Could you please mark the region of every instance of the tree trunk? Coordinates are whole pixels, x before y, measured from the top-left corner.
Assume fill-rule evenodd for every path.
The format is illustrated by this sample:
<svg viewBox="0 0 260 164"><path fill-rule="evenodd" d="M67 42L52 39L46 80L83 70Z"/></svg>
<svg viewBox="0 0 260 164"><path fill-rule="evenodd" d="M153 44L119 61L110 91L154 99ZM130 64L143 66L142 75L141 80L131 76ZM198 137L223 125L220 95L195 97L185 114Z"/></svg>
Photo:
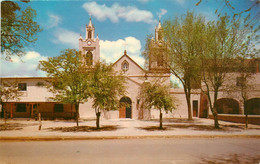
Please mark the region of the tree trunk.
<svg viewBox="0 0 260 164"><path fill-rule="evenodd" d="M213 107L213 112L212 110L214 121L214 125L215 129L219 129L220 127L219 128L218 117L217 112L215 107Z"/></svg>
<svg viewBox="0 0 260 164"><path fill-rule="evenodd" d="M187 99L188 111L188 120L192 120L192 116L191 105L190 98Z"/></svg>
<svg viewBox="0 0 260 164"><path fill-rule="evenodd" d="M192 120L192 115L191 106L190 97L190 93L189 89L185 87L184 89L185 93L186 100L188 109L188 120Z"/></svg>
<svg viewBox="0 0 260 164"><path fill-rule="evenodd" d="M214 89L214 95L213 110L214 124L215 129L219 129L220 127L219 128L218 118L217 105L215 104L217 104L218 90L219 87L218 87Z"/></svg>
<svg viewBox="0 0 260 164"><path fill-rule="evenodd" d="M160 122L159 129L163 129L162 124L162 117L163 115L161 111L160 112Z"/></svg>
<svg viewBox="0 0 260 164"><path fill-rule="evenodd" d="M246 115L245 118L245 127L248 128L248 113L247 108L246 99L242 94L244 106L244 114Z"/></svg>
<svg viewBox="0 0 260 164"><path fill-rule="evenodd" d="M76 114L75 118L77 126L78 128L79 124L79 120L78 122L79 116L79 103L76 103L75 106Z"/></svg>
<svg viewBox="0 0 260 164"><path fill-rule="evenodd" d="M38 113L39 125L38 131L39 129L40 131L42 126L41 119L41 113Z"/></svg>
<svg viewBox="0 0 260 164"><path fill-rule="evenodd" d="M100 120L101 112L97 112L96 115L97 116L96 123L96 128L99 129L100 129Z"/></svg>

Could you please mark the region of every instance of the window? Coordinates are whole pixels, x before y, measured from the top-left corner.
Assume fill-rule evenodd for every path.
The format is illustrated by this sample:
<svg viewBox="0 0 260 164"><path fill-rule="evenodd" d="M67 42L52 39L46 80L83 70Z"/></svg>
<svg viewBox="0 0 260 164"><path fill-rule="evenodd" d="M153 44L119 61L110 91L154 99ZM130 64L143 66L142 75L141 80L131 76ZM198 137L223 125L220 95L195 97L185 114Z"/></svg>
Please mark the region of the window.
<svg viewBox="0 0 260 164"><path fill-rule="evenodd" d="M88 51L86 54L85 61L86 59L86 65L91 66L93 63L93 55L91 51Z"/></svg>
<svg viewBox="0 0 260 164"><path fill-rule="evenodd" d="M122 69L125 73L126 72L129 70L129 63L126 61L125 60L122 64Z"/></svg>
<svg viewBox="0 0 260 164"><path fill-rule="evenodd" d="M158 53L157 60L157 66L161 67L162 65L163 67L163 56L160 56Z"/></svg>
<svg viewBox="0 0 260 164"><path fill-rule="evenodd" d="M27 89L27 84L25 83L18 83L18 90L21 91L26 91Z"/></svg>
<svg viewBox="0 0 260 164"><path fill-rule="evenodd" d="M54 112L63 112L63 104L55 104L54 107Z"/></svg>
<svg viewBox="0 0 260 164"><path fill-rule="evenodd" d="M158 40L162 40L163 36L162 38L163 33L162 35L162 31L161 28L158 32Z"/></svg>
<svg viewBox="0 0 260 164"><path fill-rule="evenodd" d="M88 31L88 38L91 39L91 31Z"/></svg>
<svg viewBox="0 0 260 164"><path fill-rule="evenodd" d="M26 104L17 104L16 111L17 112L26 112Z"/></svg>

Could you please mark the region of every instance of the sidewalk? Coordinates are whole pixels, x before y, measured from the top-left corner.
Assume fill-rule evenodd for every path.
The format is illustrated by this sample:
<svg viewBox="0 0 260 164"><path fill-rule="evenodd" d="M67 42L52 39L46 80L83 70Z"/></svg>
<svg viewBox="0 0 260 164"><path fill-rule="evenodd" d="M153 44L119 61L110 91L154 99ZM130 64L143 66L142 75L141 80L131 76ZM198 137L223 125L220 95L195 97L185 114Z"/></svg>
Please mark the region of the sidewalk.
<svg viewBox="0 0 260 164"><path fill-rule="evenodd" d="M207 138L224 137L229 137L260 138L260 125L253 125L249 124L249 129L244 129L245 125L242 124L219 121L221 129L217 130L213 128L213 120L209 119L194 118L193 122L186 119L164 119L163 124L164 129L159 131L158 127L159 123L158 120L150 121L146 121L126 119L104 120L100 121L101 130L96 130L95 125L96 124L95 120L79 121L79 127L77 130L75 121L58 120L56 121L42 121L42 127L40 131L38 129L39 125L38 121L23 119L9 119L7 122L7 130L3 130L4 124L4 120L0 118L0 140L72 140L80 140L103 139L119 139L142 138L180 138L203 137Z"/></svg>

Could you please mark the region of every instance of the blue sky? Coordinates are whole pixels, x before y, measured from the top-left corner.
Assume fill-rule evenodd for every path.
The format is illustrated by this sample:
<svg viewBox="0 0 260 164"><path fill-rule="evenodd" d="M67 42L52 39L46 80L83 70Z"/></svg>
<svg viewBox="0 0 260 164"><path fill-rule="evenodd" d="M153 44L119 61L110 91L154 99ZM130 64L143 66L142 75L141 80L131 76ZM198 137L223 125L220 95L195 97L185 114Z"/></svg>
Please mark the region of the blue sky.
<svg viewBox="0 0 260 164"><path fill-rule="evenodd" d="M194 5L200 0L127 0L83 1L77 1L73 0L65 1L37 1L31 0L30 3L17 2L23 9L30 6L37 11L37 17L36 21L39 23L43 30L38 36L38 41L33 45L27 48L27 54L21 59L14 57L12 62L1 61L1 76L44 76L43 72L35 71L39 60L46 60L48 57L59 56L61 51L67 48L74 48L78 49L78 39L80 35L85 36L85 27L89 20L90 14L95 28L95 34L99 36L100 41L101 59L111 62L115 62L119 57L123 55L123 50L126 49L129 56L133 58L137 63L143 66L144 60L141 55L145 44L146 35L154 34L154 28L158 23L159 15L162 21L171 18L185 14L188 10L205 16L207 21L216 19L215 10L223 8L222 13L232 14L228 7L224 7L224 0L203 0L199 6ZM237 9L234 11L241 11L241 9L246 9L252 5L256 0L234 0L230 2ZM254 14L260 11L255 7L251 12Z"/></svg>

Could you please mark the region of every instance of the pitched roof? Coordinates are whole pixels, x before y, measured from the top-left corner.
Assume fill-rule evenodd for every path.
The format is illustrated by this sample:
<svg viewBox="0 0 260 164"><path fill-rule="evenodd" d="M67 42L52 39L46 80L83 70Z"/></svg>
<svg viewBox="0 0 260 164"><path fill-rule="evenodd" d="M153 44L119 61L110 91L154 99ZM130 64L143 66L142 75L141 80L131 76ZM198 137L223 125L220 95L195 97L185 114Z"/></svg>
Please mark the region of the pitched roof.
<svg viewBox="0 0 260 164"><path fill-rule="evenodd" d="M124 55L122 55L117 61L113 63L113 66L117 64L123 57L126 57L133 63L138 67L144 72L148 72L147 71L143 69L140 65L135 62L132 58L127 55L126 50L124 51Z"/></svg>

